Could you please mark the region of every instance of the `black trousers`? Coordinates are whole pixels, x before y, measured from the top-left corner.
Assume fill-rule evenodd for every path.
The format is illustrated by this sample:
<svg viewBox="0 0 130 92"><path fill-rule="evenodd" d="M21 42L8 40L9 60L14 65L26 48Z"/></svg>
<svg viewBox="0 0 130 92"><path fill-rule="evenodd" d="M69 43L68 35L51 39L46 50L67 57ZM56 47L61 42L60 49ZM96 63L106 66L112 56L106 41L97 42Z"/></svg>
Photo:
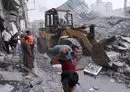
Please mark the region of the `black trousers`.
<svg viewBox="0 0 130 92"><path fill-rule="evenodd" d="M11 53L9 51L9 41L4 41L5 47L6 47L5 50L7 54Z"/></svg>
<svg viewBox="0 0 130 92"><path fill-rule="evenodd" d="M34 52L34 44L30 45L30 46L33 57L33 59L35 59Z"/></svg>

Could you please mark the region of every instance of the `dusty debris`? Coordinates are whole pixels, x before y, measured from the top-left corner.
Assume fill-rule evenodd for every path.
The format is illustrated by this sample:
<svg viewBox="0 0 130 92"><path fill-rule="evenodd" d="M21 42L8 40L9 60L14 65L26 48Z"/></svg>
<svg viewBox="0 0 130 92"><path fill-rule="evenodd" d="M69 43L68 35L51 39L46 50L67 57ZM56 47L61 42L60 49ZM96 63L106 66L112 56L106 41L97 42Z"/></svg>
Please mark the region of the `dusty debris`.
<svg viewBox="0 0 130 92"><path fill-rule="evenodd" d="M6 56L0 56L0 62L3 62L5 57Z"/></svg>
<svg viewBox="0 0 130 92"><path fill-rule="evenodd" d="M92 87L96 90L99 90L100 88L96 86Z"/></svg>
<svg viewBox="0 0 130 92"><path fill-rule="evenodd" d="M126 86L128 87L129 88L130 88L130 84Z"/></svg>
<svg viewBox="0 0 130 92"><path fill-rule="evenodd" d="M10 72L0 71L0 74L3 76L4 80L8 80L12 81L10 80L15 81L22 81L23 79L23 77L21 73L17 72Z"/></svg>
<svg viewBox="0 0 130 92"><path fill-rule="evenodd" d="M107 54L108 56L112 62L119 60L120 54L120 53L112 51L111 51L107 52Z"/></svg>
<svg viewBox="0 0 130 92"><path fill-rule="evenodd" d="M8 84L4 84L6 85L0 86L0 92L12 92L12 91L14 88L14 86Z"/></svg>
<svg viewBox="0 0 130 92"><path fill-rule="evenodd" d="M32 88L31 89L29 92L45 92L44 89L45 91L46 89L46 92L49 92L51 91L47 91L48 90L48 88L44 88L40 85L36 85L38 86L35 86Z"/></svg>
<svg viewBox="0 0 130 92"><path fill-rule="evenodd" d="M42 83L42 80L39 78L37 77L27 76L24 78L24 82L26 82L26 83L31 85L34 86L38 85Z"/></svg>
<svg viewBox="0 0 130 92"><path fill-rule="evenodd" d="M94 88L90 88L89 91L90 92L94 92Z"/></svg>
<svg viewBox="0 0 130 92"><path fill-rule="evenodd" d="M114 79L110 79L110 82L114 83L116 81Z"/></svg>

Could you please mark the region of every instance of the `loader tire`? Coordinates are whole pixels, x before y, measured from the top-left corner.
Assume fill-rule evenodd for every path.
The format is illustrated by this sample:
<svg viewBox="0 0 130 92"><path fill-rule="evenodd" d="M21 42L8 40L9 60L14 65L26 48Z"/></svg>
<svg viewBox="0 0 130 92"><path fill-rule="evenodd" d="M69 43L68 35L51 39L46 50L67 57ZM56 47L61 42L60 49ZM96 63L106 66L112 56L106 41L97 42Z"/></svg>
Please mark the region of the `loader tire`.
<svg viewBox="0 0 130 92"><path fill-rule="evenodd" d="M68 45L74 50L75 48L79 48L78 49L77 61L79 61L81 59L83 51L82 52L82 47L80 43L77 39L73 38L64 38L66 39L61 39L59 42L60 45Z"/></svg>

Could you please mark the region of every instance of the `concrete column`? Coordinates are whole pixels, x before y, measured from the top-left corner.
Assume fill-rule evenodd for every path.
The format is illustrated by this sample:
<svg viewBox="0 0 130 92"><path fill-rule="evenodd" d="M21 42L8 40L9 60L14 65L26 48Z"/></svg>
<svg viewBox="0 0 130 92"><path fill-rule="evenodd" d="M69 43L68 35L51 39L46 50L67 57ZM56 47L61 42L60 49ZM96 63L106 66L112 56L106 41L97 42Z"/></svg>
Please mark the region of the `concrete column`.
<svg viewBox="0 0 130 92"><path fill-rule="evenodd" d="M3 19L4 17L3 8L2 1L3 0L0 0L0 15Z"/></svg>
<svg viewBox="0 0 130 92"><path fill-rule="evenodd" d="M21 2L23 14L24 19L25 23L25 29L28 29L29 27L28 14L27 1L25 0L21 0Z"/></svg>
<svg viewBox="0 0 130 92"><path fill-rule="evenodd" d="M127 8L127 0L124 0L124 13L126 16Z"/></svg>

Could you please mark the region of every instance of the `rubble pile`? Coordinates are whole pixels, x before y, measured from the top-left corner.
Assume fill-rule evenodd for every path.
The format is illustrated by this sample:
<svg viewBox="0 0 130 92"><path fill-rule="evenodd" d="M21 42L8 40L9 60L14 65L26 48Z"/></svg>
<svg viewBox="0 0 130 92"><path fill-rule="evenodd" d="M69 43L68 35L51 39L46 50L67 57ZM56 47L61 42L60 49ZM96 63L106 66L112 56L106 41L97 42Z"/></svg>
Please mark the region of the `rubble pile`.
<svg viewBox="0 0 130 92"><path fill-rule="evenodd" d="M95 24L96 26L95 32L96 32L95 34L97 35L95 35L97 39L101 40L109 36L120 35L130 36L130 31L129 33L130 27L130 21L129 21L130 19L128 18L116 17L113 16L109 17L98 17L91 19L88 21L86 21L86 25Z"/></svg>
<svg viewBox="0 0 130 92"><path fill-rule="evenodd" d="M50 64L50 59L45 53L45 55L37 53L36 58L37 65L38 67L38 72L39 70L38 75L43 79L42 86L42 87L45 91L46 92L62 92L62 87L60 83L61 83L60 80L60 74L56 74L59 72L55 70L57 69L53 69L53 68Z"/></svg>
<svg viewBox="0 0 130 92"><path fill-rule="evenodd" d="M37 65L35 65L37 72L36 76L32 74L26 75L25 77L25 73L23 71L22 66L21 68L22 62L19 56L15 55L14 56L10 54L11 55L6 55L2 53L0 53L0 90L2 90L2 92L62 92L62 88L60 82L60 75L57 74L50 65L49 60L50 59L46 59L48 58L43 56L45 55L39 55L41 54L36 55L36 59Z"/></svg>
<svg viewBox="0 0 130 92"><path fill-rule="evenodd" d="M20 61L19 56L13 56L12 54L8 55L6 55L1 52L0 55L0 77L1 75L0 80L0 90L3 92L22 92L22 90L23 90L27 89L26 90L30 87L26 88L27 84L24 84L23 81L23 77L22 72L19 71L22 70L19 65L20 65ZM24 91L24 92L28 92L29 91ZM19 66L19 70L18 68Z"/></svg>
<svg viewBox="0 0 130 92"><path fill-rule="evenodd" d="M107 73L107 75L109 75L111 77L116 79L118 83L123 83L127 84L128 88L130 84L130 47L129 49L130 45L130 37L123 36L119 35L117 35L116 38L116 40L112 40L114 41L109 44L107 44L107 51L108 49L110 54L107 55L113 58L111 60L112 65L112 69L110 72L110 69ZM111 52L113 53L110 53Z"/></svg>

